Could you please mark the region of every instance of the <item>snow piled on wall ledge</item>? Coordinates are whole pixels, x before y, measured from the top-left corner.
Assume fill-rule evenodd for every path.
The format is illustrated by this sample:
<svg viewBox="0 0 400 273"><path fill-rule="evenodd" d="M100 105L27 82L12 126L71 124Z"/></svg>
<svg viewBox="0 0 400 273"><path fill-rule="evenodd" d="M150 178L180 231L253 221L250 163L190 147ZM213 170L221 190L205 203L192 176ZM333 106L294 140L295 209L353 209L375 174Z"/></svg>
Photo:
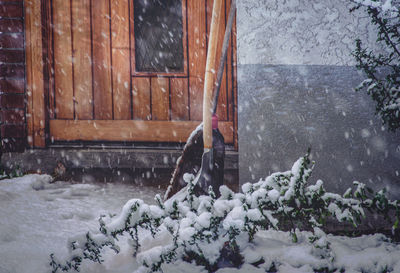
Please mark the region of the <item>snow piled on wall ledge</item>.
<svg viewBox="0 0 400 273"><path fill-rule="evenodd" d="M360 10L350 14L349 9L354 5L348 0L314 1L302 0L290 0L286 1L274 0L269 1L261 0L238 0L237 17L238 64L282 64L291 65L298 64L321 65L355 65L354 59L350 54L355 47L355 38L359 37L373 50L377 33L367 17Z"/></svg>

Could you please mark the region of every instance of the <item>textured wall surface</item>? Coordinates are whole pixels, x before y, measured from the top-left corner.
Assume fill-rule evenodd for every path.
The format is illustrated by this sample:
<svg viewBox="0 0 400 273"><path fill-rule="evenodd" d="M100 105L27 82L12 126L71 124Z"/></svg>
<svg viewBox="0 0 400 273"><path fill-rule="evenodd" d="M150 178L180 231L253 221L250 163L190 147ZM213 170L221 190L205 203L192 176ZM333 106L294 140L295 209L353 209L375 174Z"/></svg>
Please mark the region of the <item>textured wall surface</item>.
<svg viewBox="0 0 400 273"><path fill-rule="evenodd" d="M238 37L238 64L306 64L329 65L353 65L354 61L350 54L354 47L354 38L359 37L371 46L376 39L375 29L370 26L368 17L358 11L351 14L349 12L351 5L348 0L239 0L237 13Z"/></svg>
<svg viewBox="0 0 400 273"><path fill-rule="evenodd" d="M328 189L342 194L354 181L363 182L376 189L387 187L392 196L400 198L400 132L393 134L383 129L380 121L374 114L375 107L370 97L363 93L357 93L352 89L363 80L363 75L356 70L353 58L350 54L354 47L354 38L360 37L372 47L376 38L374 27L370 25L365 15L348 13L350 6L346 0L319 1L315 0L240 0L238 4L238 101L239 145L239 167L240 183L258 180L273 172L289 170L294 162L307 151L308 146L312 148L312 158L317 163L311 180L322 179Z"/></svg>

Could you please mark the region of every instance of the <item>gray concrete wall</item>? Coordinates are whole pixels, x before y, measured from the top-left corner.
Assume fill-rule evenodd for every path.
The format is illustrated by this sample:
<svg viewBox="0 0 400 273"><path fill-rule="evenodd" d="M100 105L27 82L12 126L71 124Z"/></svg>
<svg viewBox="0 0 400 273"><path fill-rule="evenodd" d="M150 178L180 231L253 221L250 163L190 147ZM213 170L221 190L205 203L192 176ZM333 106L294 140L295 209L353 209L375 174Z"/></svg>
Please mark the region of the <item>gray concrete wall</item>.
<svg viewBox="0 0 400 273"><path fill-rule="evenodd" d="M400 198L400 132L394 134L386 131L374 113L374 104L367 94L354 92L353 88L359 84L363 77L354 67L354 61L349 54L354 47L354 37L363 37L365 42L373 46L374 29L361 14L350 15L348 1L341 0L323 1L292 0L282 1L243 0L238 2L238 58L239 169L240 183L256 181L273 172L289 170L296 159L305 154L308 147L312 147L312 159L316 161L312 181L322 179L328 189L342 194L355 181L363 182L376 189L386 187L394 198Z"/></svg>

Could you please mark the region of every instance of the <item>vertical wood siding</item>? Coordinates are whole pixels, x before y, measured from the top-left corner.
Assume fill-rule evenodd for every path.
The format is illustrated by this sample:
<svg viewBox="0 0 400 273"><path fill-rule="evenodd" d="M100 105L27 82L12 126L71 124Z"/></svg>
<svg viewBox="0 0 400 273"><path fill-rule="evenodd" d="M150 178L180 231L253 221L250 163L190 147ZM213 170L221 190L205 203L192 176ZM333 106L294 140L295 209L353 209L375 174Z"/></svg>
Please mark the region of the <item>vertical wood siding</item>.
<svg viewBox="0 0 400 273"><path fill-rule="evenodd" d="M213 0L182 0L184 71L172 73L160 73L135 71L134 9L132 0L51 0L49 13L54 27L50 32L53 40L49 44L49 51L54 60L52 64L54 72L48 81L54 81L54 91L50 83L49 92L50 109L55 106L50 115L51 120L106 120L179 121L202 121L202 102L207 46L207 32L209 32ZM236 88L234 83L236 79L234 63L235 59L235 42L231 39L225 70L222 81L217 113L221 121L231 122L234 132ZM218 47L221 48L225 29L225 22L221 27ZM226 23L231 1L226 0L224 17ZM218 62L221 54L220 49L217 54Z"/></svg>
<svg viewBox="0 0 400 273"><path fill-rule="evenodd" d="M72 0L72 12L73 56L74 66L73 64L74 89L75 119L93 119L93 109L92 104L93 100L92 87L92 55L91 32L90 0Z"/></svg>

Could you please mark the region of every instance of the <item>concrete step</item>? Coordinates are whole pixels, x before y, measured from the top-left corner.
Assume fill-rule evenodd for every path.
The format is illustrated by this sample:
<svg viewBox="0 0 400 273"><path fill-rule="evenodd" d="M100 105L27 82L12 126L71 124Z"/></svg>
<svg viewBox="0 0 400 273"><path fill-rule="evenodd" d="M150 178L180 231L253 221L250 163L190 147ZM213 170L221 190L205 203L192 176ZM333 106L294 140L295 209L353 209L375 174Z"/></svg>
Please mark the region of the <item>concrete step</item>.
<svg viewBox="0 0 400 273"><path fill-rule="evenodd" d="M54 147L45 149L35 149L27 150L23 153L6 153L2 155L1 161L1 165L7 169L19 169L25 173L30 173L34 172L43 173L54 174L61 170L65 167L65 172L60 179L82 182L126 182L138 184L159 186L163 187L168 184L176 164L177 159L182 155L182 149L170 149L154 148L150 149L126 148L77 148ZM232 189L237 190L239 185L238 176L238 154L236 151L228 150L225 156L225 181Z"/></svg>
<svg viewBox="0 0 400 273"><path fill-rule="evenodd" d="M58 162L62 162L67 169L110 168L138 168L171 169L175 168L176 161L182 155L182 150L172 149L93 149L47 148L49 149L37 149L27 150L23 153L4 153L0 161L4 167L12 169L19 168L24 171L38 171L47 173L51 173L57 165ZM234 151L227 151L225 159L225 169L230 170L238 169L238 153Z"/></svg>

